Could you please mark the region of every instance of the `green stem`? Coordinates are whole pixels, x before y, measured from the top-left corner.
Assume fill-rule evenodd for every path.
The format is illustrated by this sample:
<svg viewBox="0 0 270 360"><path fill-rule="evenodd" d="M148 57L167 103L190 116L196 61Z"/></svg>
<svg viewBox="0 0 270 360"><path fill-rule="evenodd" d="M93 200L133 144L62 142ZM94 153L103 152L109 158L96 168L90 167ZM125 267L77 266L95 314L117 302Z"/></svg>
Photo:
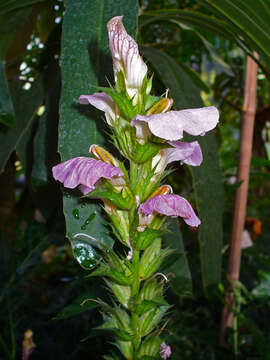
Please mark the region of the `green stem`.
<svg viewBox="0 0 270 360"><path fill-rule="evenodd" d="M139 272L140 256L140 252L137 250L133 249L132 260L134 268L134 277L132 287L132 296L136 298L137 301L140 287L140 277Z"/></svg>
<svg viewBox="0 0 270 360"><path fill-rule="evenodd" d="M139 270L140 268L140 251L133 249L132 262L135 270L134 271L134 281L132 287L132 296L134 297L135 303L137 303L140 289L140 284L141 282ZM139 322L139 318L136 312L131 310L131 315L133 327L137 334L133 339L133 343L134 355L133 359L136 360L136 354L140 345L141 339L140 335L138 333Z"/></svg>

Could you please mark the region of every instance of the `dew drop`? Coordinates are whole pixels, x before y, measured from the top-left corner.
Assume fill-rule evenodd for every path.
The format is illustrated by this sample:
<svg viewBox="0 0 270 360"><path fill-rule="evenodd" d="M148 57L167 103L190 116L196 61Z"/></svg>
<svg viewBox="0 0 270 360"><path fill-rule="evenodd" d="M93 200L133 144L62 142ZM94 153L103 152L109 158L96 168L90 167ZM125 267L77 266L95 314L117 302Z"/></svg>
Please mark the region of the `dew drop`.
<svg viewBox="0 0 270 360"><path fill-rule="evenodd" d="M72 212L73 215L75 219L78 219L76 220L80 219L79 210L78 209L74 209Z"/></svg>
<svg viewBox="0 0 270 360"><path fill-rule="evenodd" d="M86 225L85 224L81 226L81 230L86 230Z"/></svg>
<svg viewBox="0 0 270 360"><path fill-rule="evenodd" d="M84 204L83 202L81 205L81 208L85 208L86 206L85 202Z"/></svg>

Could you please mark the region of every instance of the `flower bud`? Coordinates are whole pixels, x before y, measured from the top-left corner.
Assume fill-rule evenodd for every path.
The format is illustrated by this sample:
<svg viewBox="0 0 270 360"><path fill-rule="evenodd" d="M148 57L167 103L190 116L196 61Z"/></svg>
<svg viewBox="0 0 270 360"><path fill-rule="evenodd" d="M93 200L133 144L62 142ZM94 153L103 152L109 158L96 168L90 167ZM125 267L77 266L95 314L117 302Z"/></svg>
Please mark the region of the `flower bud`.
<svg viewBox="0 0 270 360"><path fill-rule="evenodd" d="M115 214L116 210L116 206L110 201L106 199L103 199L104 206L104 210L105 210L107 214L111 215Z"/></svg>
<svg viewBox="0 0 270 360"><path fill-rule="evenodd" d="M154 105L147 111L146 116L151 116L149 115L164 113L170 110L173 104L173 99L168 98L164 98L159 101Z"/></svg>
<svg viewBox="0 0 270 360"><path fill-rule="evenodd" d="M167 195L173 193L172 187L169 185L163 185L161 186L152 193L147 200L148 200L156 196L161 195Z"/></svg>
<svg viewBox="0 0 270 360"><path fill-rule="evenodd" d="M98 160L100 160L114 166L118 167L119 165L118 161L107 151L101 147L95 144L94 144L90 146L89 151L91 153L92 153L94 157Z"/></svg>

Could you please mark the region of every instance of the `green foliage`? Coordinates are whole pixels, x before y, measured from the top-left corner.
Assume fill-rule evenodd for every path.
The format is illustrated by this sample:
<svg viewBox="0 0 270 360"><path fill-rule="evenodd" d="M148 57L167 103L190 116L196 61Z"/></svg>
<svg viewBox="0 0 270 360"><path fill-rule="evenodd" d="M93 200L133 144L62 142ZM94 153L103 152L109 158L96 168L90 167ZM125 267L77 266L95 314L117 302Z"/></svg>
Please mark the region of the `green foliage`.
<svg viewBox="0 0 270 360"><path fill-rule="evenodd" d="M98 304L92 300L97 296L97 294L94 290L91 292L89 292L81 295L77 298L75 300L72 304L70 304L65 307L56 315L55 319L58 320L64 319L73 316L77 315L88 310L96 308Z"/></svg>
<svg viewBox="0 0 270 360"><path fill-rule="evenodd" d="M141 21L141 26L145 26L154 21L167 20L171 19L178 20L186 24L196 26L198 30L203 29L213 32L218 35L234 42L244 50L250 56L254 58L253 51L256 51L260 56L260 60L257 60L269 76L270 67L269 46L270 42L269 29L269 21L270 15L268 2L263 0L255 3L251 0L234 2L230 0L222 1L203 0L203 4L214 14L212 16L198 11L193 12L176 9L172 9L148 11L143 14Z"/></svg>
<svg viewBox="0 0 270 360"><path fill-rule="evenodd" d="M34 83L30 90L23 90L21 84L11 84L11 97L13 101L15 112L15 123L13 127L9 129L5 132L0 132L0 140L3 147L0 157L0 172L3 171L6 162L13 151L18 148L22 139L26 132L30 130L30 127L35 115L38 108L41 104L43 99L43 94L42 79L38 78Z"/></svg>
<svg viewBox="0 0 270 360"><path fill-rule="evenodd" d="M177 295L181 297L192 297L192 282L191 275L187 259L184 248L182 234L179 228L179 224L177 220L172 220L169 225L167 232L164 236L164 245L174 250L174 251L166 260L163 266L164 270L163 270L166 274L170 274L169 278L170 282L169 283L172 288Z"/></svg>

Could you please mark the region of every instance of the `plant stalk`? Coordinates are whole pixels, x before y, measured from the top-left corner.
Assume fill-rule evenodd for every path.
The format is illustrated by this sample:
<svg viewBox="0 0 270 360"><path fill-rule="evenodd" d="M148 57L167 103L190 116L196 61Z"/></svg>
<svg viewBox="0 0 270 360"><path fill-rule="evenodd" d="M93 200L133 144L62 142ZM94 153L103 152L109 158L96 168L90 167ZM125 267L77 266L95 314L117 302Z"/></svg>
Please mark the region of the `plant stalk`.
<svg viewBox="0 0 270 360"><path fill-rule="evenodd" d="M244 100L242 117L239 160L237 178L237 183L241 183L236 192L234 214L231 240L227 276L230 284L234 284L239 278L241 259L241 250L242 234L244 229L248 192L248 188L251 158L252 154L252 145L254 126L254 122L256 111L256 99L257 77L257 64L250 56L247 59L245 85ZM224 306L222 317L220 333L220 345L227 348L226 339L225 341L227 327L232 327L233 318L233 314L230 310L230 307L234 308L235 304L235 300L232 292L229 292L226 298L226 302L229 306Z"/></svg>

